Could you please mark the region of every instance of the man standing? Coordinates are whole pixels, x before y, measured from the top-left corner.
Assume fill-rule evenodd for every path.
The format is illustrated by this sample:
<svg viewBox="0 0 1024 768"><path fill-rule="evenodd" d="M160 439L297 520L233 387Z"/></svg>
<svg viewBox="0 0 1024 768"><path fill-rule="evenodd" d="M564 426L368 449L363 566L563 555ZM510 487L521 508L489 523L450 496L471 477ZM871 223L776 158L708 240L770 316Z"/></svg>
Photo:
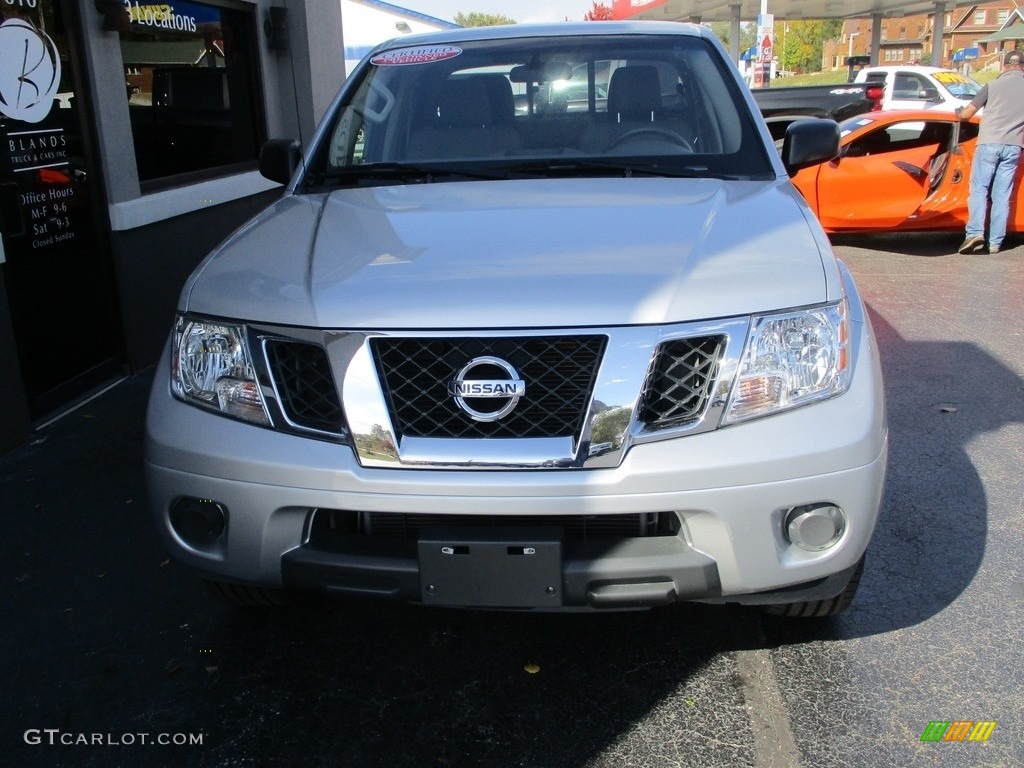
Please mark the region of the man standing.
<svg viewBox="0 0 1024 768"><path fill-rule="evenodd" d="M1024 139L1024 52L1013 50L1005 55L1000 76L984 86L969 104L956 110L957 117L966 120L985 107L972 166L968 201L969 215L965 240L958 250L962 254L977 253L985 248L985 223L989 197L991 192L991 209L989 225L988 251L993 254L998 253L1006 232L1010 198Z"/></svg>

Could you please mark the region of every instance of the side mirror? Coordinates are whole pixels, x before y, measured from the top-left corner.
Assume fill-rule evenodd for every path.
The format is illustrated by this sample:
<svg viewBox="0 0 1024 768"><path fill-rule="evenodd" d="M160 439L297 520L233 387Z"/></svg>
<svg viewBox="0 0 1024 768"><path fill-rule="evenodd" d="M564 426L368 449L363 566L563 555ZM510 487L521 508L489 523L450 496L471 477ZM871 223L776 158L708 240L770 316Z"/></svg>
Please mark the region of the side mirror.
<svg viewBox="0 0 1024 768"><path fill-rule="evenodd" d="M795 121L789 125L786 131L781 154L782 161L790 175L803 168L831 160L840 154L840 136L838 122L824 118L809 118Z"/></svg>
<svg viewBox="0 0 1024 768"><path fill-rule="evenodd" d="M260 150L259 169L261 175L270 180L286 185L290 182L301 162L301 144L295 139L273 139L264 143Z"/></svg>

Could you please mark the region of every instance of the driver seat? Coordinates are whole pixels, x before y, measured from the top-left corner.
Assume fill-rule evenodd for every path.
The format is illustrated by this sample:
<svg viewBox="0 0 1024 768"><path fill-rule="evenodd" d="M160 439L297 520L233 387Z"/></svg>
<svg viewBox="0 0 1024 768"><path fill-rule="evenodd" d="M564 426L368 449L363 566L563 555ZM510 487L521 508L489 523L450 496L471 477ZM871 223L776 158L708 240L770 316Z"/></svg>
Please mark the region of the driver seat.
<svg viewBox="0 0 1024 768"><path fill-rule="evenodd" d="M657 68L652 65L628 65L616 69L612 74L608 87L607 112L603 118L590 126L583 139L581 146L584 151L600 153L606 151L627 133L645 128L668 130L678 134L692 143L693 137L688 125L683 121L666 118L662 111L662 101L660 80Z"/></svg>
<svg viewBox="0 0 1024 768"><path fill-rule="evenodd" d="M650 65L631 65L614 70L609 83L608 100L608 116L615 124L654 122L655 114L661 107L660 83L656 68Z"/></svg>

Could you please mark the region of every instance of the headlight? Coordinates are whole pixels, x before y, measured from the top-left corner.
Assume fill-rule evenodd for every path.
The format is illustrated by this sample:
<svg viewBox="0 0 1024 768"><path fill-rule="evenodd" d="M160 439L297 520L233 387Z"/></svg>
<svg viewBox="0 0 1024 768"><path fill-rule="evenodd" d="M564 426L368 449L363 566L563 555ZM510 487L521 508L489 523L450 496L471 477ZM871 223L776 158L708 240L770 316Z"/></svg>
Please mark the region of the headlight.
<svg viewBox="0 0 1024 768"><path fill-rule="evenodd" d="M737 379L724 422L728 424L767 415L840 394L848 389L851 360L849 323L846 298L836 304L808 310L754 317L740 364Z"/></svg>
<svg viewBox="0 0 1024 768"><path fill-rule="evenodd" d="M239 326L182 317L177 320L174 336L172 364L172 392L181 399L256 424L271 425L245 342L243 328Z"/></svg>

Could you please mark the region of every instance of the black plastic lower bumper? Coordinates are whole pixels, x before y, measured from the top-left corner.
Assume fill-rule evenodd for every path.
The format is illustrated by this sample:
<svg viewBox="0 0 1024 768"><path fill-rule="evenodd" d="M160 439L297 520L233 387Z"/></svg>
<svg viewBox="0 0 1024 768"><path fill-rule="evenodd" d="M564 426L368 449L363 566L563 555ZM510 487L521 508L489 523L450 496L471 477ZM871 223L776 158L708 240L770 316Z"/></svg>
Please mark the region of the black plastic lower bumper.
<svg viewBox="0 0 1024 768"><path fill-rule="evenodd" d="M619 609L641 608L722 595L716 564L675 536L564 543L547 531L528 529L487 530L463 529L425 529L416 541L390 541L358 536L339 537L328 550L305 546L286 553L281 564L284 586L296 590L445 606L554 610L572 608Z"/></svg>

